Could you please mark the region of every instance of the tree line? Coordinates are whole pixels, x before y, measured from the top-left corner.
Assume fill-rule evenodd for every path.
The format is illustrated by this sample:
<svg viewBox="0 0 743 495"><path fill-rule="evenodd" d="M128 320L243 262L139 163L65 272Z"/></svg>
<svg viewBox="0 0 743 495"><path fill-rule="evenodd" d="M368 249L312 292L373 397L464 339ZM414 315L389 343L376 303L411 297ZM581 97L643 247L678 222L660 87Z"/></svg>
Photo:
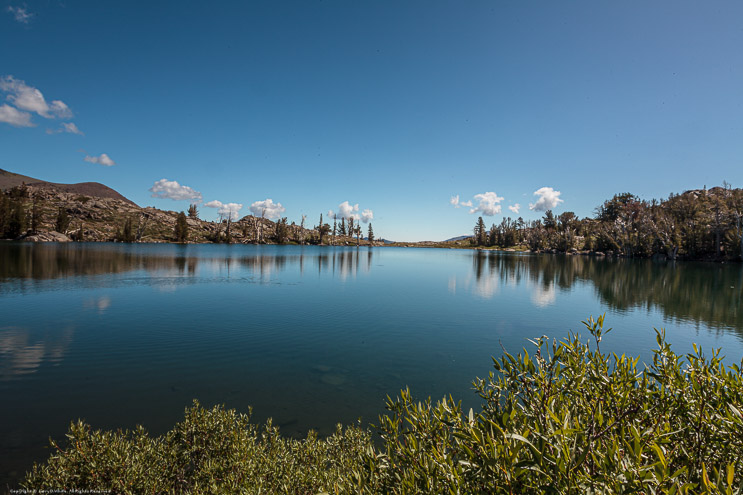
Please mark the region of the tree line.
<svg viewBox="0 0 743 495"><path fill-rule="evenodd" d="M549 209L542 218L535 221L513 220L509 217L487 229L481 216L474 227L474 235L470 240L472 245L505 248L522 246L534 251L595 251L608 252L627 257L650 257L658 255L673 259L743 259L743 189L734 189L725 183L722 187L688 191L682 194L672 194L664 200L643 200L630 193L617 194L595 209L593 218L579 218L569 211L556 215Z"/></svg>

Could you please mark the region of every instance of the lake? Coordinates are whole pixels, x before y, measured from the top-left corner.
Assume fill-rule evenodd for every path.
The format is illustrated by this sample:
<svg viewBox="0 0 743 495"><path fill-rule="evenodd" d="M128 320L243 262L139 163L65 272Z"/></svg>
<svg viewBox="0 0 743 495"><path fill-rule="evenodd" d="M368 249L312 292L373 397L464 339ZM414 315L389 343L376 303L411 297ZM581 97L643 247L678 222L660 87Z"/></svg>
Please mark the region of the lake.
<svg viewBox="0 0 743 495"><path fill-rule="evenodd" d="M13 486L34 461L48 457L48 436L62 441L70 421L82 417L95 428L131 428L140 423L157 435L172 427L195 398L208 406L219 403L246 412L251 405L256 422L271 417L286 435L303 436L310 428L327 435L336 423L373 422L384 409L385 397L408 385L416 397L452 395L469 408L478 404L470 383L491 370L491 357L529 345L526 339L543 335L560 339L583 328L580 320L606 312L607 324L615 329L606 336L601 349L640 356L649 362L655 343L654 327L664 327L675 352L687 353L694 342L706 349L721 347L729 362L740 362L743 352L743 265L652 261L438 249L225 245L24 244L3 242L0 247L0 480Z"/></svg>

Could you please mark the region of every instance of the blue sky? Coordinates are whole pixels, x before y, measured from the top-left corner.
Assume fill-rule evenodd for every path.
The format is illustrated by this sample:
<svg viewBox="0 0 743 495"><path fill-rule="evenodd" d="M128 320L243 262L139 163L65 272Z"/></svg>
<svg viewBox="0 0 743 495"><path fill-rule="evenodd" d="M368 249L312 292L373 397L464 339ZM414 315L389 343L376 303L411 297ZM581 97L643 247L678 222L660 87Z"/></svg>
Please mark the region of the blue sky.
<svg viewBox="0 0 743 495"><path fill-rule="evenodd" d="M585 216L614 193L631 192L647 199L723 182L743 188L743 5L738 1L576 2L418 1L102 2L4 1L0 19L0 168L55 182L101 181L141 205L179 211L189 208L189 196L200 201L201 218L215 219L221 211L241 205L240 217L272 200L268 210L298 223L304 213L312 226L329 213L371 217L376 235L395 240L438 240L470 232L480 214L489 226L507 216L536 220L547 206Z"/></svg>

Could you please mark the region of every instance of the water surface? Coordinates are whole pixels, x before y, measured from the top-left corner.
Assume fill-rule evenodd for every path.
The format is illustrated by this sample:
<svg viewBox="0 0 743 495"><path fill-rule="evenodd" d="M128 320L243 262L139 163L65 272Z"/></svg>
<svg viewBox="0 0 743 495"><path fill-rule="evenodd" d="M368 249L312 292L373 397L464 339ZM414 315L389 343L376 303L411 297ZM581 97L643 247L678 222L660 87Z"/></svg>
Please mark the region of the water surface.
<svg viewBox="0 0 743 495"><path fill-rule="evenodd" d="M47 457L47 437L62 439L70 420L83 417L95 428L130 428L141 423L154 433L163 433L182 417L183 410L195 397L208 406L219 402L246 412L251 405L257 421L272 417L285 434L302 436L310 429L329 434L335 423L374 422L383 409L385 397L408 385L417 397L452 395L477 408L470 381L490 371L491 359L505 348L516 353L534 336L565 337L570 330L581 331L581 319L606 312L608 324L615 328L601 345L610 351L642 355L648 361L655 343L653 327L665 327L676 352L687 352L694 341L706 348L721 347L731 363L743 357L743 267L739 264L675 263L438 249L217 245L26 244L0 243L0 481L15 483L33 461Z"/></svg>

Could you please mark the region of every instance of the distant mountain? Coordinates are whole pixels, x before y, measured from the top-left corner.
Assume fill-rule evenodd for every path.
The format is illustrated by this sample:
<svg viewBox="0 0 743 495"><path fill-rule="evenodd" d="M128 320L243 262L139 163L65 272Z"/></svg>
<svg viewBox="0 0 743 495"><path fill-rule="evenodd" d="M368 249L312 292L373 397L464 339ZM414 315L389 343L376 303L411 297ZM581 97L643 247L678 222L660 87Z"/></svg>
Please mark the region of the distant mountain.
<svg viewBox="0 0 743 495"><path fill-rule="evenodd" d="M441 242L452 242L467 239L473 237L472 235L462 235L464 236L460 236L447 239Z"/></svg>
<svg viewBox="0 0 743 495"><path fill-rule="evenodd" d="M72 184L62 184L49 182L0 169L0 190L6 190L23 184L41 189L49 190L60 193L77 194L92 197L119 200L134 206L138 206L133 202L116 191L102 184L95 182L88 182Z"/></svg>

